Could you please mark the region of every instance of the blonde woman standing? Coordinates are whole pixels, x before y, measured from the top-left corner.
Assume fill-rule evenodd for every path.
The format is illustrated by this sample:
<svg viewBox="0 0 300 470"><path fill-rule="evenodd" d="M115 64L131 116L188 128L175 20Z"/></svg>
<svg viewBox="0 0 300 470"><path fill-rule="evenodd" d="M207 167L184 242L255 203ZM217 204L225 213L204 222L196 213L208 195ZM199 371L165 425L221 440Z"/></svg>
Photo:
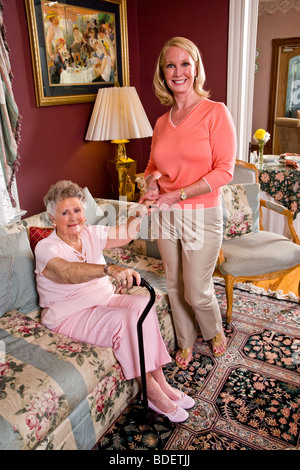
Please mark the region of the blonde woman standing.
<svg viewBox="0 0 300 470"><path fill-rule="evenodd" d="M140 201L156 207L155 217L158 234L158 244L166 270L167 284L179 349L176 354L176 361L179 367L186 369L191 360L193 347L200 327L204 340L210 341L214 355L219 356L226 351L226 338L223 330L221 315L215 295L212 276L222 240L222 211L220 197L220 188L232 179L236 153L236 136L232 119L225 105L208 99L208 92L204 91L205 74L199 50L190 40L178 36L168 41L163 47L158 59L154 79L155 92L161 103L170 106L170 110L158 119L153 134L150 158L145 173L148 190Z"/></svg>

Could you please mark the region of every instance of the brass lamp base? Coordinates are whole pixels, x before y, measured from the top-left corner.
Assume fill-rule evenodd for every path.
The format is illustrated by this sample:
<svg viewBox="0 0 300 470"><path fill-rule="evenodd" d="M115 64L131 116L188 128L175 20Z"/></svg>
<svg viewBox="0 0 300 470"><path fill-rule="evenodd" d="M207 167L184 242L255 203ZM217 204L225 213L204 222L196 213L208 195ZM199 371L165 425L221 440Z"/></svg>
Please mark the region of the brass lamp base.
<svg viewBox="0 0 300 470"><path fill-rule="evenodd" d="M123 139L125 140L113 140L112 143L116 144L116 154L115 158L108 161L107 165L111 176L113 193L115 197L129 201L135 201L135 180L137 165L136 161L132 159L127 157L125 144L130 141Z"/></svg>

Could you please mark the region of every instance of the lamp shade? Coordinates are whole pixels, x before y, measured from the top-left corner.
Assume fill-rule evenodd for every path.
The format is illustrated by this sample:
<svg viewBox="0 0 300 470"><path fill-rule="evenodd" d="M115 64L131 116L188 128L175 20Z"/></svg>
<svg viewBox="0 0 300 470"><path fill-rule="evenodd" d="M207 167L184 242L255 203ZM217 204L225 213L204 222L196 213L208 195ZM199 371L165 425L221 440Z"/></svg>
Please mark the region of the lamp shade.
<svg viewBox="0 0 300 470"><path fill-rule="evenodd" d="M138 138L142 138L152 136L153 131L137 93L135 87L110 87L108 88L102 88L98 90L97 96L90 121L86 136L86 140L98 141L127 139Z"/></svg>

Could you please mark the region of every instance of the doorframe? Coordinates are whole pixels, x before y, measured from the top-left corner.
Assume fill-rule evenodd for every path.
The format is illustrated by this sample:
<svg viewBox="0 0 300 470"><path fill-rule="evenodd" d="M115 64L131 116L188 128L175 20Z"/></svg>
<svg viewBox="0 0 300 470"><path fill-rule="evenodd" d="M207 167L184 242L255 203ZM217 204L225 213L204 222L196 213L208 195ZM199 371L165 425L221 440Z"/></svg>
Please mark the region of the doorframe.
<svg viewBox="0 0 300 470"><path fill-rule="evenodd" d="M228 49L227 76L227 106L233 118L237 135L237 158L248 161L252 136L252 123L254 92L255 60L259 0L229 0L229 7Z"/></svg>
<svg viewBox="0 0 300 470"><path fill-rule="evenodd" d="M278 38L272 40L272 48L271 71L272 71L270 81L269 109L268 114L268 132L270 133L271 137L265 149L272 153L273 151L273 144L275 133L275 128L274 124L277 99L278 76L279 56L280 48L283 46L291 46L296 45L300 43L299 37L294 37L290 38Z"/></svg>

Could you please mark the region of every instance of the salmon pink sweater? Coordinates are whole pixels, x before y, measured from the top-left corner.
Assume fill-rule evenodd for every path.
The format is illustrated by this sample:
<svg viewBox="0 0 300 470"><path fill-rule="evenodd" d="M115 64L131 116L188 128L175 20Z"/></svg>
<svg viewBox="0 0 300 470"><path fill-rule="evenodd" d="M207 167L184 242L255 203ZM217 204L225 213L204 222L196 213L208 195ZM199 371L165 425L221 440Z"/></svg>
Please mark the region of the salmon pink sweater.
<svg viewBox="0 0 300 470"><path fill-rule="evenodd" d="M207 193L180 202L181 207L195 208L200 204L206 207L214 207L220 205L220 187L231 181L233 173L236 155L236 135L232 118L226 106L222 103L215 102L205 98L199 103L194 108L179 125L175 126L171 120L171 110L159 118L156 123L153 134L150 157L145 173L146 177L151 174L156 173L160 174L159 182L160 192L164 193L186 187L203 177L211 190Z"/></svg>

